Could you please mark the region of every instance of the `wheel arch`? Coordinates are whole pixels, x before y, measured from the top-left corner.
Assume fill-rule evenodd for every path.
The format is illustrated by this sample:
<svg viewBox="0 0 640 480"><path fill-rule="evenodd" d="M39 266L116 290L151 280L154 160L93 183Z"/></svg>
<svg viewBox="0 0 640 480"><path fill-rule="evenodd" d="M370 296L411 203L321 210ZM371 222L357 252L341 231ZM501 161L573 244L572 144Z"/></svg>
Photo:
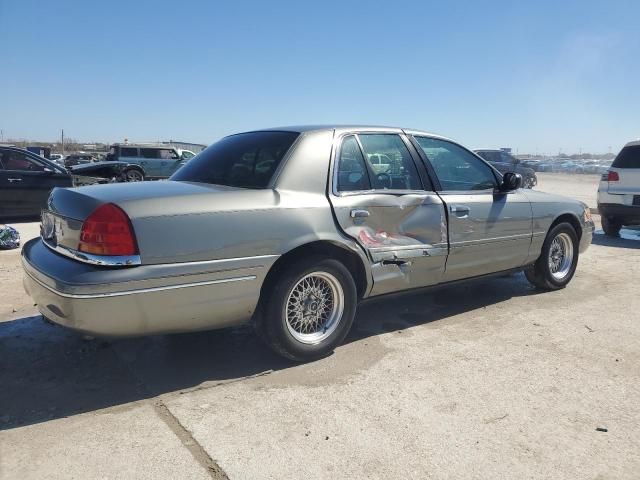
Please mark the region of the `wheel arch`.
<svg viewBox="0 0 640 480"><path fill-rule="evenodd" d="M580 221L577 216L573 213L563 213L555 218L549 227L547 234L557 225L564 222L568 223L572 225L576 233L579 243L582 236L582 226Z"/></svg>
<svg viewBox="0 0 640 480"><path fill-rule="evenodd" d="M297 246L289 250L278 258L270 268L263 282L260 292L260 299L262 300L265 294L277 280L280 273L298 260L313 255L320 255L340 261L351 273L355 283L359 300L365 297L371 287L371 275L363 259L364 253L360 254L337 241L322 239L317 239Z"/></svg>
<svg viewBox="0 0 640 480"><path fill-rule="evenodd" d="M122 172L126 172L128 170L137 170L141 172L144 176L146 176L146 172L144 168L141 166L137 164L127 164L122 168Z"/></svg>

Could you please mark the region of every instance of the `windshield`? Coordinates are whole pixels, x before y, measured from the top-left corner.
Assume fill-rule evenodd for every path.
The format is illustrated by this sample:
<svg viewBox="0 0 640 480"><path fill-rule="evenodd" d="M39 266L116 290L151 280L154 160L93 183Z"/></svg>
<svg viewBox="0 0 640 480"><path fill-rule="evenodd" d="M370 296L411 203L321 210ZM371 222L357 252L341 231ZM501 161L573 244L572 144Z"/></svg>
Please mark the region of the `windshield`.
<svg viewBox="0 0 640 480"><path fill-rule="evenodd" d="M253 132L229 136L210 146L194 157L171 177L171 180L197 182L237 187L261 189L266 188L280 162L299 134L292 132L267 131L269 132Z"/></svg>

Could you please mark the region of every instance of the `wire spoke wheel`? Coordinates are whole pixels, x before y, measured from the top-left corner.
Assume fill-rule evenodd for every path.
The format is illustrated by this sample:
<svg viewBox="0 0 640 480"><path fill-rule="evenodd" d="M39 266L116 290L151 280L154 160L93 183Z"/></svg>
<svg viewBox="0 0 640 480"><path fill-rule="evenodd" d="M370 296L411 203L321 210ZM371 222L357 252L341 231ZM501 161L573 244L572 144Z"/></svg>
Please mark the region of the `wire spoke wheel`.
<svg viewBox="0 0 640 480"><path fill-rule="evenodd" d="M297 281L291 289L288 295L284 313L287 327L290 334L298 341L305 344L316 344L320 343L330 336L337 328L342 318L344 310L344 294L340 282L330 273L318 271L307 274Z"/></svg>
<svg viewBox="0 0 640 480"><path fill-rule="evenodd" d="M574 246L571 237L566 233L560 233L552 240L549 250L548 263L551 274L555 279L560 280L564 279L571 270L574 254Z"/></svg>

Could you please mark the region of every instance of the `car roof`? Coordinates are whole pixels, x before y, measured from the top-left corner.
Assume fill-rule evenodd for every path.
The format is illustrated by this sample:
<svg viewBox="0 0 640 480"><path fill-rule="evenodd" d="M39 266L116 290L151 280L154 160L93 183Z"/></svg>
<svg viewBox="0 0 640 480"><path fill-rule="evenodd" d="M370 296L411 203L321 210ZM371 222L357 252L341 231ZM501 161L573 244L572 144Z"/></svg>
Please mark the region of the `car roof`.
<svg viewBox="0 0 640 480"><path fill-rule="evenodd" d="M398 127L379 125L353 124L323 124L319 125L301 125L274 127L259 129L236 133L236 134L269 131L278 131L300 133L304 133L322 131L330 131L334 130L341 133L354 131L355 132L359 131L363 132L368 131L381 131L403 133L413 135L423 135L449 141L454 141L446 137L437 134L422 130L410 128Z"/></svg>
<svg viewBox="0 0 640 480"><path fill-rule="evenodd" d="M625 146L626 147L635 146L639 146L640 144L640 139L638 140L632 141L627 143Z"/></svg>

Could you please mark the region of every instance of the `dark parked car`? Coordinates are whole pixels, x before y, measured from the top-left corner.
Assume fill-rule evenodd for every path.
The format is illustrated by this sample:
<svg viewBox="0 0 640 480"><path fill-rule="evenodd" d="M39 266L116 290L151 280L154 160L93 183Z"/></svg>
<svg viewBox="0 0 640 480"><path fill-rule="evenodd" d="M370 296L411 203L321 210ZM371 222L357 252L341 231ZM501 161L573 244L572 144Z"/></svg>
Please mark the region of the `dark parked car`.
<svg viewBox="0 0 640 480"><path fill-rule="evenodd" d="M64 168L44 158L20 148L10 147L0 147L0 217L10 217L39 215L42 208L46 206L47 199L53 187L72 187L72 177Z"/></svg>
<svg viewBox="0 0 640 480"><path fill-rule="evenodd" d="M512 172L519 173L523 178L523 188L533 188L537 183L537 178L533 169L525 166L521 164L520 160L516 158L512 155L502 150L492 149L482 149L478 150L474 150L478 155L488 162L501 173Z"/></svg>
<svg viewBox="0 0 640 480"><path fill-rule="evenodd" d="M55 162L46 159L23 149L12 147L0 147L0 218L39 215L41 210L46 207L47 198L54 187L68 187L107 183L144 181L144 176L142 169L137 165L121 162L98 162L76 165L65 168Z"/></svg>
<svg viewBox="0 0 640 480"><path fill-rule="evenodd" d="M76 186L100 183L129 182L145 181L144 172L139 165L123 162L107 161L97 162L88 164L84 164L68 167L74 178L74 183Z"/></svg>

